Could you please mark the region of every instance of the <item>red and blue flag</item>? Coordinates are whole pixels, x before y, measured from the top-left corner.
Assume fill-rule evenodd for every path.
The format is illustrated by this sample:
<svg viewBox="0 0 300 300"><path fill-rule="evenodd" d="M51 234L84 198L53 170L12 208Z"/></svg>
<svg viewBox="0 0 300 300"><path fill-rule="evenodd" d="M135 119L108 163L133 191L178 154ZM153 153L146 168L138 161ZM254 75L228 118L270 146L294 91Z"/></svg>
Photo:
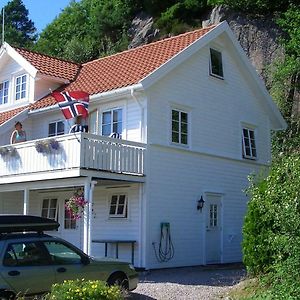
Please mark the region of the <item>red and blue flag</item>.
<svg viewBox="0 0 300 300"><path fill-rule="evenodd" d="M66 119L74 118L77 116L81 116L85 119L88 115L89 95L89 94L83 91L65 91L61 92L53 92L52 95L55 99L63 113Z"/></svg>

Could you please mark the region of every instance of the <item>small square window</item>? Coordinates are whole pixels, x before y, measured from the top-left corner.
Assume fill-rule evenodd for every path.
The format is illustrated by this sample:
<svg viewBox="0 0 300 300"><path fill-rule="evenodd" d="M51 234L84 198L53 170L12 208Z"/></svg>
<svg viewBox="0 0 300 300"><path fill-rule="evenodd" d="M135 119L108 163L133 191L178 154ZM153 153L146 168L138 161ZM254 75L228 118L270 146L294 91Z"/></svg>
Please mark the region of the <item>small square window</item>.
<svg viewBox="0 0 300 300"><path fill-rule="evenodd" d="M65 126L63 121L56 121L58 122L53 122L49 123L48 132L48 136L50 137L54 136L63 135L65 132Z"/></svg>
<svg viewBox="0 0 300 300"><path fill-rule="evenodd" d="M50 198L46 199L43 199L42 209L41 216L47 218L58 221L57 220L58 216L58 200L55 198L48 199Z"/></svg>
<svg viewBox="0 0 300 300"><path fill-rule="evenodd" d="M127 199L126 195L122 194L118 195L114 195L111 197L109 213L109 217L114 218L127 218L128 210L128 206Z"/></svg>
<svg viewBox="0 0 300 300"><path fill-rule="evenodd" d="M173 108L172 113L172 142L175 143L184 145L188 145L188 113L183 111L175 110Z"/></svg>
<svg viewBox="0 0 300 300"><path fill-rule="evenodd" d="M102 135L107 136L117 135L117 136L121 137L123 128L122 113L122 109L114 109L112 110L106 111L102 113Z"/></svg>
<svg viewBox="0 0 300 300"><path fill-rule="evenodd" d="M210 75L215 76L221 78L223 78L223 71L222 56L221 52L218 51L213 49L210 49Z"/></svg>
<svg viewBox="0 0 300 300"><path fill-rule="evenodd" d="M254 130L247 128L243 128L242 133L242 137L243 153L243 157L247 159L257 159L257 151L256 147L255 134Z"/></svg>

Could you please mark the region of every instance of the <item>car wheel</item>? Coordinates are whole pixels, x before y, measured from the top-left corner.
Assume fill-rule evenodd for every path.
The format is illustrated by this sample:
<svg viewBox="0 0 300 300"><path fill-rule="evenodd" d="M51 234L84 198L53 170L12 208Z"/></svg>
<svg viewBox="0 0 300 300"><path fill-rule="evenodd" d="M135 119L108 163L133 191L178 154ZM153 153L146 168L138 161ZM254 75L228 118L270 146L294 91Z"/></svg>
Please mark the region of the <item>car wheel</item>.
<svg viewBox="0 0 300 300"><path fill-rule="evenodd" d="M15 295L11 292L1 292L0 295L0 300L11 300L15 299Z"/></svg>
<svg viewBox="0 0 300 300"><path fill-rule="evenodd" d="M115 285L119 286L122 290L128 290L128 280L125 274L120 272L121 273L116 273L111 275L107 281L107 284L110 286Z"/></svg>

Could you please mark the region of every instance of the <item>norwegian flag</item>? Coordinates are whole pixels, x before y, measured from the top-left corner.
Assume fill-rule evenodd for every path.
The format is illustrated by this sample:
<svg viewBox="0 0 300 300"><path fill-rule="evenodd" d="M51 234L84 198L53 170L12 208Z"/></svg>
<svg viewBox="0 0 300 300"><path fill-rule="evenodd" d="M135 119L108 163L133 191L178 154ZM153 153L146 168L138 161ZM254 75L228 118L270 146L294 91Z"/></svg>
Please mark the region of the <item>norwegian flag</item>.
<svg viewBox="0 0 300 300"><path fill-rule="evenodd" d="M63 113L66 119L74 118L77 116L83 116L84 118L88 116L88 114L89 94L85 92L81 91L72 91L68 92L64 91L66 92L53 92L52 95L55 99Z"/></svg>

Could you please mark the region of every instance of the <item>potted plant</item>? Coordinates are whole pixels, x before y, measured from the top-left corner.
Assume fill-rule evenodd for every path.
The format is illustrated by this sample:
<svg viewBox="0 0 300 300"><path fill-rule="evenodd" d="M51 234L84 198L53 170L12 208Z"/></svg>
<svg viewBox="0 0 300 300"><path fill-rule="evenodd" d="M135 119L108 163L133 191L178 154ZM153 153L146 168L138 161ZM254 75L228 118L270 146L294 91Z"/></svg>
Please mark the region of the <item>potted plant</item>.
<svg viewBox="0 0 300 300"><path fill-rule="evenodd" d="M71 197L66 201L65 206L68 212L72 219L80 219L84 209L88 202L84 199L83 192L79 191L78 191L74 193L72 197Z"/></svg>

